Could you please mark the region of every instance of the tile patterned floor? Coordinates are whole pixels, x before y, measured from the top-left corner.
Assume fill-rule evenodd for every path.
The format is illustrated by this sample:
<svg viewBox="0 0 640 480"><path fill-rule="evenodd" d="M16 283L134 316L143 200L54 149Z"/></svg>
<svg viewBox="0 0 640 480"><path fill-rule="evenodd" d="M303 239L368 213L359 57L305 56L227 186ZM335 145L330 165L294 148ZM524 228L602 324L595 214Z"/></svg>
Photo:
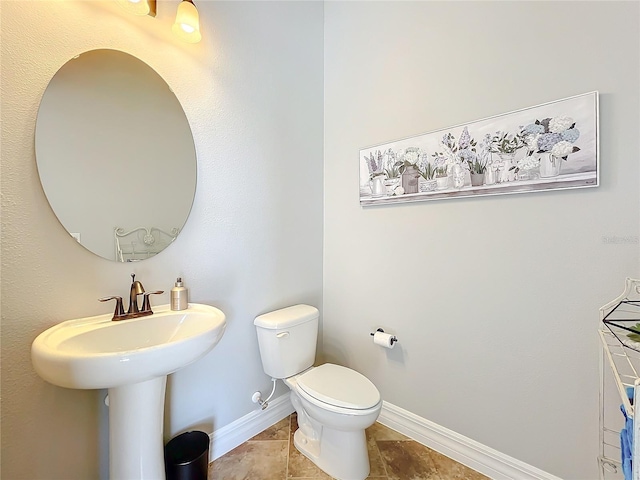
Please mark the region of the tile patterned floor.
<svg viewBox="0 0 640 480"><path fill-rule="evenodd" d="M331 480L331 477L324 473L298 451L293 444L293 434L297 428L297 417L294 413L213 462L209 468L209 480ZM464 466L380 424L376 423L366 431L371 468L369 480L487 480L487 477Z"/></svg>

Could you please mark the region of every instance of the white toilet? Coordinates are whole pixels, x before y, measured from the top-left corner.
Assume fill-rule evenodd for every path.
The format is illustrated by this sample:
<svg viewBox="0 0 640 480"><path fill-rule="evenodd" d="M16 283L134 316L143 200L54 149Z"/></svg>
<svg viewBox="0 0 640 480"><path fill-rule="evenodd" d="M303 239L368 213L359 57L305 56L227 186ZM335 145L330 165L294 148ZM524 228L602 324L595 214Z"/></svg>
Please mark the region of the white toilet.
<svg viewBox="0 0 640 480"><path fill-rule="evenodd" d="M294 443L297 449L329 475L339 480L363 480L369 475L369 462L366 443L365 430L375 422L381 410L382 402L379 392L373 383L361 374L348 368L329 363L313 368L315 359L319 312L314 306L296 305L259 316L255 320L262 363L265 373L276 379L283 379L291 391L291 401L297 413L299 427L294 436Z"/></svg>

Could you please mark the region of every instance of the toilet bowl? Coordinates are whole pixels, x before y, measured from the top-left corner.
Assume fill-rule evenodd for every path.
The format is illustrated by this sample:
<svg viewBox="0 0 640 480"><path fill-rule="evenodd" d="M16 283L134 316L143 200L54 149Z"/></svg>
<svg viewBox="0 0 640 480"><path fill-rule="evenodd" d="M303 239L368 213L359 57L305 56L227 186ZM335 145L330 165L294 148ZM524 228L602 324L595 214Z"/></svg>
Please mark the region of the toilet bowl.
<svg viewBox="0 0 640 480"><path fill-rule="evenodd" d="M378 390L366 377L348 368L332 364L324 364L283 380L291 390L291 401L297 413L299 427L294 436L294 446L329 475L340 480L363 480L369 475L369 462L366 441L365 429L372 425L380 414L382 403Z"/></svg>
<svg viewBox="0 0 640 480"><path fill-rule="evenodd" d="M294 433L294 444L296 448L329 475L339 480L365 480L369 473L369 461L367 449L365 430L376 421L381 411L382 401L379 392L373 383L363 375L349 368L329 363L313 367L319 314L316 308L306 305L298 305L259 316L255 319L262 362L265 373L276 379L282 379L291 391L290 399L297 413L299 429Z"/></svg>

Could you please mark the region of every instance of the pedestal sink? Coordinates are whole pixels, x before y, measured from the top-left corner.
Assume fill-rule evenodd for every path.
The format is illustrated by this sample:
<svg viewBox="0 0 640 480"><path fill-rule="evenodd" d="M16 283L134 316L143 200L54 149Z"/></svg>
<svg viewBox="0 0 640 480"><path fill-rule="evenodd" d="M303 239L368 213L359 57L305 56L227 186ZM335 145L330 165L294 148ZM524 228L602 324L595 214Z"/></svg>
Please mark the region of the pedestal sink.
<svg viewBox="0 0 640 480"><path fill-rule="evenodd" d="M62 387L77 389L109 389L110 478L114 480L156 480L165 478L163 444L164 397L167 376L203 357L219 342L225 330L226 324L224 313L215 307L198 304L189 304L189 309L171 312L169 305L154 307L154 315L112 322L110 314L65 321L41 333L32 344L32 363L37 373L46 381Z"/></svg>

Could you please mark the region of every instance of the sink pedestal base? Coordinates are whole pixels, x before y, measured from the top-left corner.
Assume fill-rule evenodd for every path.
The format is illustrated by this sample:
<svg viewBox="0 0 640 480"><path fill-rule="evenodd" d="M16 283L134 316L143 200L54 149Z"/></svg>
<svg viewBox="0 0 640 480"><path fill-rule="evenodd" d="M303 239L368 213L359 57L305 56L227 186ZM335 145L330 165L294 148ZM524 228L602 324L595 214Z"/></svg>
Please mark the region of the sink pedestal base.
<svg viewBox="0 0 640 480"><path fill-rule="evenodd" d="M109 399L109 452L110 480L165 480L163 432L166 375L147 381L108 389Z"/></svg>

